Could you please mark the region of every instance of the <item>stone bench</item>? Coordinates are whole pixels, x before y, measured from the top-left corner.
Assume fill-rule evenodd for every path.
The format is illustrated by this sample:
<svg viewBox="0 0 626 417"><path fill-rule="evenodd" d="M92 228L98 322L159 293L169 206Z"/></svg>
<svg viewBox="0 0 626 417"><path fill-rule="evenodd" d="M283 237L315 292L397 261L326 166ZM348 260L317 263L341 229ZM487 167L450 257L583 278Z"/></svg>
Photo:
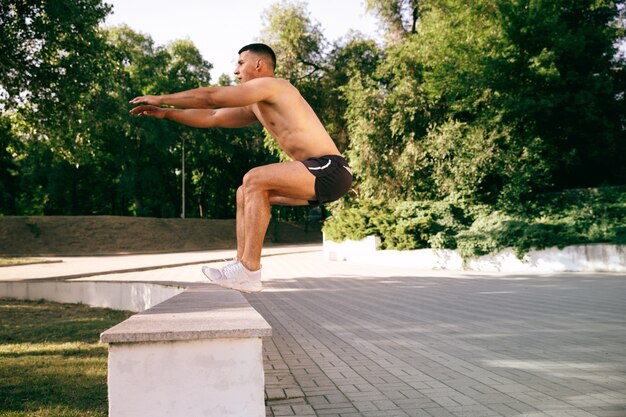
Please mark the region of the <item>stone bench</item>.
<svg viewBox="0 0 626 417"><path fill-rule="evenodd" d="M101 342L109 344L108 379L110 417L235 416L265 416L264 395L264 375L261 338L272 335L270 326L250 305L240 293L210 285L197 285L151 308L131 317L101 334Z"/></svg>

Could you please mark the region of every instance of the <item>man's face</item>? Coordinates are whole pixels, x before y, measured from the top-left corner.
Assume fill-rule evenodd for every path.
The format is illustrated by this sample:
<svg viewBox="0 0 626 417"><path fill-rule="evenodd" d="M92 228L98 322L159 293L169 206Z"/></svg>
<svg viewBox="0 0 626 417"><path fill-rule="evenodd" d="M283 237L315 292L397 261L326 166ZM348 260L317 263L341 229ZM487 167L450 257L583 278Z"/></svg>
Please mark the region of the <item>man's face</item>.
<svg viewBox="0 0 626 417"><path fill-rule="evenodd" d="M257 70L257 66L259 58L249 51L243 51L239 56L236 68L234 73L241 83L245 82L256 77L258 72Z"/></svg>

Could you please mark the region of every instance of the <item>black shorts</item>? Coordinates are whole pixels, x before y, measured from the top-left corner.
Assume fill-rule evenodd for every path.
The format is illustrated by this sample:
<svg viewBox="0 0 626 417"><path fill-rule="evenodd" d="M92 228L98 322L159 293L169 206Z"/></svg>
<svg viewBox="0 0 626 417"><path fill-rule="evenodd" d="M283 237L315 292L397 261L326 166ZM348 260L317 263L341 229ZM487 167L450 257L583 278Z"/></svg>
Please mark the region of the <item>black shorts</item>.
<svg viewBox="0 0 626 417"><path fill-rule="evenodd" d="M342 156L336 155L329 155L316 158L310 158L302 162L316 178L315 183L315 192L317 200L309 202L313 206L337 200L347 193L352 183L352 172L347 162Z"/></svg>

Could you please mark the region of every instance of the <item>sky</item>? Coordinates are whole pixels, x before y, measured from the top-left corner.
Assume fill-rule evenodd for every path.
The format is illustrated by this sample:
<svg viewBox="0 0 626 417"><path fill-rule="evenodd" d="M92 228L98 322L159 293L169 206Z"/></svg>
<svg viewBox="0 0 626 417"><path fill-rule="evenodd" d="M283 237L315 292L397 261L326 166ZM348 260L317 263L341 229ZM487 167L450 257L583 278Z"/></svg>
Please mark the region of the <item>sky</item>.
<svg viewBox="0 0 626 417"><path fill-rule="evenodd" d="M278 1L276 0L107 0L105 2L113 6L113 10L104 23L107 26L126 24L134 30L150 35L157 45L164 45L176 39L189 39L196 45L204 59L213 64L211 79L216 82L221 74L225 73L232 76L238 56L237 52L242 46L257 41L264 25L262 18L263 12ZM306 4L311 20L319 23L326 40L330 42L337 40L344 36L352 29L375 39L381 38L376 18L371 12L366 12L365 0L307 0Z"/></svg>

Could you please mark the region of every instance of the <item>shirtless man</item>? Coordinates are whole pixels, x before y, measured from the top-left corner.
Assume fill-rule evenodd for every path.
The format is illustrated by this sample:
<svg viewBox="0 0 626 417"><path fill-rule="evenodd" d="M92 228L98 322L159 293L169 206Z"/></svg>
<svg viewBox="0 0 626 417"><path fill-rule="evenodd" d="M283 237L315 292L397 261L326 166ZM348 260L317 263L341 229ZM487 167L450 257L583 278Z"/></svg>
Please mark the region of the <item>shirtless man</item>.
<svg viewBox="0 0 626 417"><path fill-rule="evenodd" d="M235 75L240 81L239 86L203 87L173 94L157 96L141 96L131 100L131 104L145 104L132 109L130 114L169 119L189 126L202 128L215 127L235 128L246 126L258 121L275 137L283 150L294 161L272 164L251 169L244 177L236 195L237 207L236 215L237 253L235 260L222 268L202 267L204 274L212 281L222 286L246 292L256 292L261 290L261 252L264 238L270 219L270 205L301 205L325 203L339 199L349 190L352 180L351 170L317 116L295 87L285 80L273 77L277 59L272 49L265 44L250 44L240 49ZM163 105L179 108L162 108Z"/></svg>

